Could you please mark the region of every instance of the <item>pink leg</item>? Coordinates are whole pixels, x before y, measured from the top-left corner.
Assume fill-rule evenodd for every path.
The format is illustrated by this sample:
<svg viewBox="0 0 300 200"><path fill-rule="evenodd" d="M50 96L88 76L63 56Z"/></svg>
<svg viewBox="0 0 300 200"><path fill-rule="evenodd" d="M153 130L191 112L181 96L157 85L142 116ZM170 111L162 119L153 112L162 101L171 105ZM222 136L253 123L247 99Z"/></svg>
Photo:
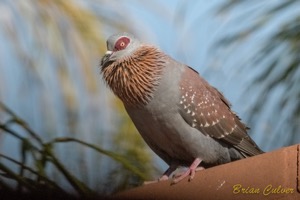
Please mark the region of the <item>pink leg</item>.
<svg viewBox="0 0 300 200"><path fill-rule="evenodd" d="M163 174L158 180L150 181L145 181L144 184L145 185L160 182L158 181L163 181L168 180L169 176L177 169L177 165L170 165L170 166Z"/></svg>
<svg viewBox="0 0 300 200"><path fill-rule="evenodd" d="M197 158L196 158L191 165L188 170L183 173L178 174L177 173L174 177L173 183L175 184L179 182L188 176L190 176L189 181L190 181L194 178L196 170L197 171L205 169L202 167L198 167L198 166L202 161L201 159Z"/></svg>
<svg viewBox="0 0 300 200"><path fill-rule="evenodd" d="M168 180L169 176L177 169L177 165L170 165L170 166L159 179L159 181L161 181Z"/></svg>

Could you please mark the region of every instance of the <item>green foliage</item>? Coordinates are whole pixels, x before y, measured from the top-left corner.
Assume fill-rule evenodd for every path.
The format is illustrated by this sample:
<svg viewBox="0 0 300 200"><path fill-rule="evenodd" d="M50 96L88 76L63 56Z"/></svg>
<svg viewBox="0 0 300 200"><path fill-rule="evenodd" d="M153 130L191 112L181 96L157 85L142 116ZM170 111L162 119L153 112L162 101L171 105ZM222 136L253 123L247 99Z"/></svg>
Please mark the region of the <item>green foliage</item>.
<svg viewBox="0 0 300 200"><path fill-rule="evenodd" d="M74 142L96 151L114 160L125 169L140 180L145 180L148 178L140 166L128 159L132 155L124 153L120 154L106 150L98 146L73 138L55 138L49 142L45 142L20 118L13 112L0 102L0 106L1 110L9 114L9 119L4 122L0 121L0 128L3 132L12 136L16 139L20 141L20 151L21 159L18 161L0 153L0 171L1 171L0 178L0 189L12 190L16 190L20 192L25 190L30 193L40 193L41 189L48 192L64 194L67 195L67 191L57 183L55 183L47 172L46 167L51 164L61 173L66 180L82 198L97 197L97 192L91 189L70 172L68 170L60 160L54 151L54 146L60 143ZM10 127L13 124L22 127L28 135L28 137L24 137L19 134ZM11 188L12 186L6 183L5 179L14 180L17 184L17 188ZM19 167L19 172L15 172L9 168L11 163ZM33 160L34 166L27 166L28 162L27 161L29 157ZM4 164L8 162L1 162L4 160L9 161L10 164Z"/></svg>
<svg viewBox="0 0 300 200"><path fill-rule="evenodd" d="M257 42L253 52L249 52L249 55L242 58L244 60L242 64L249 67L253 71L258 71L245 90L246 93L255 88L255 92L257 97L253 106L249 109L248 118L252 127L256 127L258 116L262 115L268 105L273 104L274 113L278 116L270 116L270 121L275 120L271 126L275 127L271 138L266 134L266 145L275 144L280 137L285 139L284 145L290 145L296 143L299 138L298 136L300 117L300 61L299 57L300 53L300 15L295 12L299 6L299 1L289 0L276 2L254 1L247 0L243 1L231 0L223 4L217 14L223 14L231 11L239 6L243 6L249 8L253 8L253 12L251 12L251 16L257 16L254 20L249 20L245 27L245 23L236 24L236 28L240 28L232 34L224 35L222 39L217 42L218 47L227 47L231 45L238 48L250 38L258 35L263 36L263 30L270 29L274 31L265 32L266 37L252 41ZM284 91L280 98L274 98L275 91ZM254 9L254 6L260 5L262 9ZM290 12L290 16L285 14ZM240 62L237 59L235 63Z"/></svg>
<svg viewBox="0 0 300 200"><path fill-rule="evenodd" d="M75 176L71 173L70 162L84 161L76 166L79 172L84 171L83 166L90 165L84 169L94 170L103 165L102 157L93 154L91 161L84 158L86 149L93 150L112 159L105 159L112 169L106 169L109 177L116 177L109 186L111 190L126 188L130 185L136 185L149 178L151 157L145 151L145 145L140 138L128 142L128 146L119 145L118 140L108 141L103 139L114 130L114 135L123 135L123 122L110 124L102 122L108 113L114 118L115 104L108 105L111 99L100 80L99 68L99 61L106 49L104 32L121 31L129 29L121 19L125 20L128 16L120 4L112 1L89 1L41 0L39 1L4 1L0 3L2 10L6 17L0 17L0 35L4 37L6 43L5 47L14 62L9 59L2 63L12 63L12 66L0 66L0 100L15 110L25 121L16 115L4 105L0 105L0 120L3 113L9 114L9 119L0 122L0 132L4 139L1 147L7 145L4 140L11 137L20 142L11 148L20 150L18 159L1 154L1 160L3 175L0 179L1 188L11 188L6 179L11 179L18 183L18 188L25 188L40 184L56 190L66 190L60 183L66 181L80 194L85 196L93 192L86 186L89 184L103 192L103 180L99 178L104 176L100 169L96 177L89 176L84 173L80 173ZM121 146L110 151L77 139L78 137L87 138L101 145ZM71 160L63 160L69 152L73 152ZM7 171L11 166L18 166L18 171ZM67 148L70 142L76 143L74 149ZM15 81L11 84L10 79L11 74ZM131 138L139 137L135 133ZM17 101L22 98L22 105ZM36 191L34 187L28 191ZM13 72L7 75L3 72ZM129 123L128 116L125 123ZM78 177L82 179L87 178L82 182ZM129 131L130 135L135 131ZM18 78L14 78L17 73ZM122 126L120 131L118 126ZM52 171L48 169L56 168Z"/></svg>

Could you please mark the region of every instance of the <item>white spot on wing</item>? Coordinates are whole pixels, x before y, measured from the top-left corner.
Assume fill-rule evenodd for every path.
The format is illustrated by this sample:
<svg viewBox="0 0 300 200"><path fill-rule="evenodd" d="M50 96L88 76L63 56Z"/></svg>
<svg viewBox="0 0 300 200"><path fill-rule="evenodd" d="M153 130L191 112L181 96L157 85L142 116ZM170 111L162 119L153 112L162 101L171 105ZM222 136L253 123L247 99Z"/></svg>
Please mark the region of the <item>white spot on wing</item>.
<svg viewBox="0 0 300 200"><path fill-rule="evenodd" d="M192 102L194 99L195 95L193 94L191 98Z"/></svg>
<svg viewBox="0 0 300 200"><path fill-rule="evenodd" d="M210 125L207 121L204 126L205 127L211 126Z"/></svg>
<svg viewBox="0 0 300 200"><path fill-rule="evenodd" d="M235 125L231 130L232 133L236 127L237 129L237 125Z"/></svg>

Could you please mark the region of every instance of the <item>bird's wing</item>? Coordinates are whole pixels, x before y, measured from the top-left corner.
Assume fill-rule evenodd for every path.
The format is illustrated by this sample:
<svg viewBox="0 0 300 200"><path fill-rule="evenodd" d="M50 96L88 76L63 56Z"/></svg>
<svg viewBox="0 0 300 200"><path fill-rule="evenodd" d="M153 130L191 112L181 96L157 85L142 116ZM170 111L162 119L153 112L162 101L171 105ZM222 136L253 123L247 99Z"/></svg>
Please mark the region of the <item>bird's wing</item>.
<svg viewBox="0 0 300 200"><path fill-rule="evenodd" d="M247 133L247 127L242 123L237 115L231 111L230 104L222 94L215 88L211 86L195 71L191 68L187 67L183 74L180 84L180 89L181 93L179 104L180 113L186 122L191 126L199 130L202 134L222 141L239 150L245 157L260 154L262 152L252 139L251 139Z"/></svg>

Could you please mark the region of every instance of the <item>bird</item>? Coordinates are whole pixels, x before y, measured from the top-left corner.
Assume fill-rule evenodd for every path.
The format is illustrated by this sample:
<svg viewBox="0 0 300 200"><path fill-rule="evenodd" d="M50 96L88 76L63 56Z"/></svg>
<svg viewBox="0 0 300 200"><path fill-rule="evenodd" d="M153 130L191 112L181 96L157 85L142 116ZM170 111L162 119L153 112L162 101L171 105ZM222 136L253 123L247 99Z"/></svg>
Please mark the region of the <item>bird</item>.
<svg viewBox="0 0 300 200"><path fill-rule="evenodd" d="M189 176L189 181L194 178L196 171L257 155L264 153L248 134L248 128L231 108L231 104L216 88L212 86L194 69L177 61L154 45L144 43L129 33L123 32L111 35L106 41L107 50L100 62L100 72L105 83L123 103L127 112L141 136L150 148L163 160L168 164L168 168L157 181L169 180L172 174L173 183L177 183ZM186 167L183 172L173 174L179 167Z"/></svg>

